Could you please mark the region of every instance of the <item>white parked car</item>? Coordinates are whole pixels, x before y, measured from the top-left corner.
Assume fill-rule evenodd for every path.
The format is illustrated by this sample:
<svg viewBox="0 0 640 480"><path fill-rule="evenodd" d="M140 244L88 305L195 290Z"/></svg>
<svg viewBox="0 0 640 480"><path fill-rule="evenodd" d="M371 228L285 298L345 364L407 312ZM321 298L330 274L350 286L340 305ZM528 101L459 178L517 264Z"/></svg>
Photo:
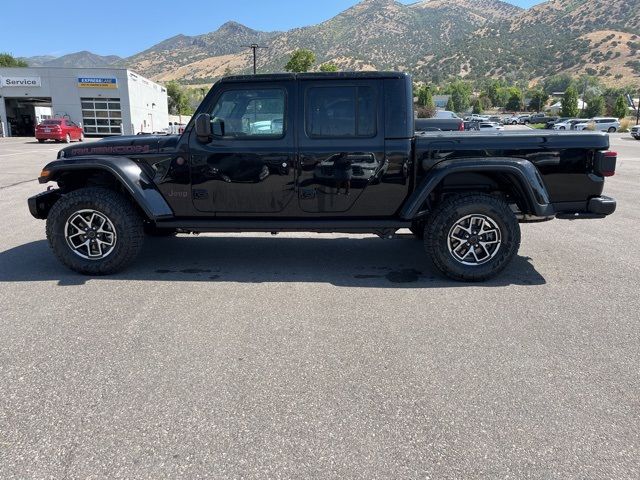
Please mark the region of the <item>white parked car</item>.
<svg viewBox="0 0 640 480"><path fill-rule="evenodd" d="M458 119L463 120L455 113L450 111L442 110L438 110L434 116L433 118L448 119Z"/></svg>
<svg viewBox="0 0 640 480"><path fill-rule="evenodd" d="M503 122L506 125L528 125L530 122L530 115L514 115L504 119Z"/></svg>
<svg viewBox="0 0 640 480"><path fill-rule="evenodd" d="M592 129L598 131L613 133L620 129L620 123L617 118L609 117L598 117L590 120L577 123L574 127L575 130L579 130Z"/></svg>
<svg viewBox="0 0 640 480"><path fill-rule="evenodd" d="M631 133L632 137L636 139L636 140L640 140L640 125L637 125L631 128Z"/></svg>
<svg viewBox="0 0 640 480"><path fill-rule="evenodd" d="M587 122L587 120L585 119L570 119L566 121L554 124L553 129L556 130L573 130L575 129L575 125Z"/></svg>
<svg viewBox="0 0 640 480"><path fill-rule="evenodd" d="M501 125L497 123L489 122L483 122L479 123L478 127L480 131L500 131L504 130L504 126Z"/></svg>
<svg viewBox="0 0 640 480"><path fill-rule="evenodd" d="M467 121L479 121L484 122L489 121L489 116L487 115L472 114L471 116L467 117L466 118Z"/></svg>

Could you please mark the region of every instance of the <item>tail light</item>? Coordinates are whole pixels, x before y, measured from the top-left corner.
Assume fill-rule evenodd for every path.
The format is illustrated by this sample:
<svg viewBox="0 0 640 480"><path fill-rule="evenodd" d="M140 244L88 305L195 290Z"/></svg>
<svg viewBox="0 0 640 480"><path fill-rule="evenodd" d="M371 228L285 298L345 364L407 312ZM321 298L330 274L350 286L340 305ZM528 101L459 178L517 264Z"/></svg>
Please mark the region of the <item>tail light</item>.
<svg viewBox="0 0 640 480"><path fill-rule="evenodd" d="M465 129L464 124L463 122L460 122L459 129L457 130L462 131L466 130Z"/></svg>
<svg viewBox="0 0 640 480"><path fill-rule="evenodd" d="M615 175L616 166L617 162L617 152L609 151L603 152L597 152L595 156L594 163L594 173L604 177L610 177Z"/></svg>

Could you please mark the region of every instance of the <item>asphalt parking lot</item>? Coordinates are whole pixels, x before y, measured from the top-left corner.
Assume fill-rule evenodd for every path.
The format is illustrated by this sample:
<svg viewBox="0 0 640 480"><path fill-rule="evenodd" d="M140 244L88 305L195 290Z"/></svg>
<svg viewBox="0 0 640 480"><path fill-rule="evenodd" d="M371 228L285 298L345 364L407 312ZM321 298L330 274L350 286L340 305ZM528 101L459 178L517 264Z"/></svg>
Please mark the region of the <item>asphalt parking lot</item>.
<svg viewBox="0 0 640 480"><path fill-rule="evenodd" d="M640 142L616 133L611 145L620 155L617 175L607 182L606 193L619 199L619 211L609 219L524 225L521 255L500 278L482 285L458 284L437 276L418 243L407 235L384 241L372 236L297 234L268 235L236 234L149 240L134 267L114 277L90 279L69 272L56 261L45 242L44 223L30 217L25 200L44 188L33 179L61 146L24 139L0 139L0 478L558 478L640 478L640 209Z"/></svg>

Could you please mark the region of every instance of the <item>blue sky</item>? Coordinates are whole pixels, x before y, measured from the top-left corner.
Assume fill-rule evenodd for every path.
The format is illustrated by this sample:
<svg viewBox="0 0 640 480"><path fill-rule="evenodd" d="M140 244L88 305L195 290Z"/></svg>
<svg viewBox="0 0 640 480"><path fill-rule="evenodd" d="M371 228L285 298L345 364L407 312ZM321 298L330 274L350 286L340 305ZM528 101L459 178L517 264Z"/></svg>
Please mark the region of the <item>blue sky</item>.
<svg viewBox="0 0 640 480"><path fill-rule="evenodd" d="M54 0L33 0L29 2L19 1L3 2L0 35L0 52L7 52L17 56L29 56L47 54L58 56L82 50L88 50L101 55L115 54L125 57L145 49L160 41L179 33L194 35L213 31L228 20L235 20L257 30L283 30L322 22L355 4L357 0L324 0L320 1L284 0L157 0L151 1L129 0L110 0L106 2L61 2ZM512 4L527 7L542 2L534 0L511 0ZM417 0L400 0L405 4L413 3Z"/></svg>

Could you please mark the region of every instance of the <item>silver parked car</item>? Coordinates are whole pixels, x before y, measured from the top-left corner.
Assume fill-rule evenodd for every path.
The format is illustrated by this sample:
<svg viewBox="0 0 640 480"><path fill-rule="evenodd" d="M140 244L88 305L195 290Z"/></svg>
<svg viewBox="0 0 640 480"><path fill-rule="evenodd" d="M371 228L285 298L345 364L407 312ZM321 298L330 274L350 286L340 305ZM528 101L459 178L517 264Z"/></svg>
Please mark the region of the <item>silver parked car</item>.
<svg viewBox="0 0 640 480"><path fill-rule="evenodd" d="M631 128L631 133L632 137L636 139L636 140L640 140L640 125L637 125Z"/></svg>
<svg viewBox="0 0 640 480"><path fill-rule="evenodd" d="M613 133L620 129L620 122L617 118L611 117L597 117L590 120L574 125L574 130L586 130L586 129L605 132Z"/></svg>

